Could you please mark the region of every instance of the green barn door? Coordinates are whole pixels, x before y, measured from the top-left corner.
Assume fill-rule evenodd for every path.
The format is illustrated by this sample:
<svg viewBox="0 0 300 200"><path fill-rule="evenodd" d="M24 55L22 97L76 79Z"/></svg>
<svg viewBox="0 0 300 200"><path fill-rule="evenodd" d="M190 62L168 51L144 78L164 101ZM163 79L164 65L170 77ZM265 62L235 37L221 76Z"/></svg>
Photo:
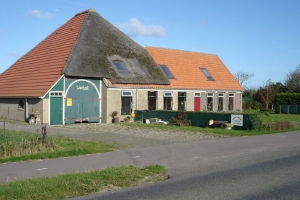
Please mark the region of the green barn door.
<svg viewBox="0 0 300 200"><path fill-rule="evenodd" d="M53 125L58 124L62 124L62 106L63 108L62 101L62 97L51 97L50 100L50 124Z"/></svg>
<svg viewBox="0 0 300 200"><path fill-rule="evenodd" d="M100 104L99 93L96 88L91 82L82 80L80 81L75 82L68 88L66 96L65 117L65 123L84 122L98 122L100 118L99 115L100 115L99 106Z"/></svg>

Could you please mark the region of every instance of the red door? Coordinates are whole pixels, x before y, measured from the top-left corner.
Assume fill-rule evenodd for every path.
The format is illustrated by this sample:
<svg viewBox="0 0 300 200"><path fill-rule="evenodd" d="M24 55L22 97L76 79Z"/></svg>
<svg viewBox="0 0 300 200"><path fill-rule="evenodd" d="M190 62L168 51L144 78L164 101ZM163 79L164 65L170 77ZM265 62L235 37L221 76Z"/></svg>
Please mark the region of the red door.
<svg viewBox="0 0 300 200"><path fill-rule="evenodd" d="M199 99L202 97L194 97L194 111L199 112L200 112L200 107L201 103L200 105L201 100Z"/></svg>

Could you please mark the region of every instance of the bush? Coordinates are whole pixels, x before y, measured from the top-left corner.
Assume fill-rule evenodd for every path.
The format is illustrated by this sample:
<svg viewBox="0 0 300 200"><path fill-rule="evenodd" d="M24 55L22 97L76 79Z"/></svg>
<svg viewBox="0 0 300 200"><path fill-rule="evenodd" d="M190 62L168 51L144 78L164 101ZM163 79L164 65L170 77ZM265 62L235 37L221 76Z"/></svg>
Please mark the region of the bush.
<svg viewBox="0 0 300 200"><path fill-rule="evenodd" d="M249 114L249 117L251 121L252 125L252 129L256 130L260 130L262 127L262 120L261 120L259 115L257 114Z"/></svg>
<svg viewBox="0 0 300 200"><path fill-rule="evenodd" d="M188 117L186 113L187 112L182 111L177 114L177 117L174 118L174 117L169 121L169 125L185 126L190 126L191 124L191 123L188 119Z"/></svg>
<svg viewBox="0 0 300 200"><path fill-rule="evenodd" d="M130 121L130 117L125 117L124 120L124 122L129 122Z"/></svg>
<svg viewBox="0 0 300 200"><path fill-rule="evenodd" d="M285 130L294 128L294 127L293 123L289 122L264 122L262 125L263 128L269 130Z"/></svg>

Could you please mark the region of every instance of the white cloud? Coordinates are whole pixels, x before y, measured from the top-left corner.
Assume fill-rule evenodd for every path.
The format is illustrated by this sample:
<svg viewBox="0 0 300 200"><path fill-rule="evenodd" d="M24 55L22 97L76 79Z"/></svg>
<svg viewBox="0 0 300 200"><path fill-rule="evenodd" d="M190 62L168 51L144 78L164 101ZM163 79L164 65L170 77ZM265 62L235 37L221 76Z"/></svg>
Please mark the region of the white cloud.
<svg viewBox="0 0 300 200"><path fill-rule="evenodd" d="M20 59L18 58L22 57L22 54L16 53L8 53L8 55L16 59Z"/></svg>
<svg viewBox="0 0 300 200"><path fill-rule="evenodd" d="M119 25L118 27L125 30L125 33L126 31L128 35L133 36L146 36L153 37L151 36L158 37L164 37L165 35L165 31L163 27L159 25L146 25L142 23L137 19L135 18L131 18L128 23Z"/></svg>
<svg viewBox="0 0 300 200"><path fill-rule="evenodd" d="M54 8L54 12L59 12L59 9L56 8L55 10Z"/></svg>
<svg viewBox="0 0 300 200"><path fill-rule="evenodd" d="M42 12L38 10L28 10L27 14L31 16L43 19L47 19L52 17L52 14L49 12Z"/></svg>

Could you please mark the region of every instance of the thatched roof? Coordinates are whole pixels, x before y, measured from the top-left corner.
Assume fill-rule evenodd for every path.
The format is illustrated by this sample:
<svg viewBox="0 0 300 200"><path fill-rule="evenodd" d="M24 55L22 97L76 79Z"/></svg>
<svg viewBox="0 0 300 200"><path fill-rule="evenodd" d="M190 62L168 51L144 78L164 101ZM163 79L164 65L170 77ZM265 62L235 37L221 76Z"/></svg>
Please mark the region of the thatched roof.
<svg viewBox="0 0 300 200"><path fill-rule="evenodd" d="M87 15L65 66L62 72L65 76L70 77L99 78L108 78L112 83L143 84L170 84L169 80L168 80L145 48L136 43L125 34L111 24L97 13L90 10ZM129 72L127 73L118 72L113 65L112 61L122 61L126 66Z"/></svg>

